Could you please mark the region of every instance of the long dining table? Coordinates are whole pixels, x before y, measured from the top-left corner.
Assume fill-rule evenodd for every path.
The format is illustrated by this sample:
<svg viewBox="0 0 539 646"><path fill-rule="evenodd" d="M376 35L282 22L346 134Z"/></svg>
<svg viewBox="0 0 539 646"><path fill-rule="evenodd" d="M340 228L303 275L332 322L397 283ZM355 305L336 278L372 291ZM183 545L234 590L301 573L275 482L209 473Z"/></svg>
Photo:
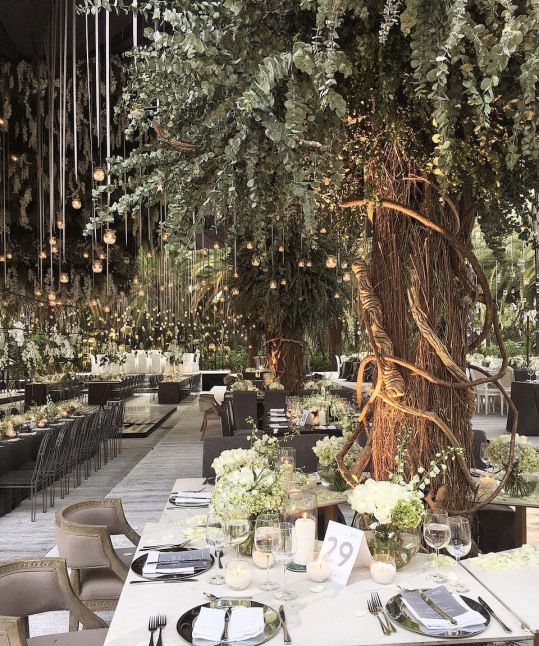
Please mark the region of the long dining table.
<svg viewBox="0 0 539 646"><path fill-rule="evenodd" d="M447 640L422 636L399 627L389 636L383 636L377 618L367 612L367 600L372 592L378 592L383 602L399 592L399 585L416 588L429 586L426 578L425 555L419 554L408 566L398 572L395 581L388 585L377 584L371 579L369 568L355 566L346 587L329 581L319 585L311 583L304 573L287 572L288 588L297 594L297 599L285 603L287 623L293 646L366 646L381 643L396 645L443 643L472 643L532 639L532 633L501 600L499 594L492 594L488 588L461 565L455 566L459 579L469 587L468 596L477 599L479 595L492 606L512 632L509 636L493 618L484 633L474 637ZM147 646L151 640L148 625L149 616L161 612L166 614L167 620L162 639L163 646L186 644L179 635L176 626L181 615L193 607L207 602L204 591L223 597L232 594L249 596L276 609L281 603L274 598L273 593L260 590L258 586L266 574L251 563L252 579L249 588L240 593L233 591L225 585L217 586L209 584L209 580L217 566L189 581L134 583L142 580L130 570L127 577L104 646ZM141 545L177 542L203 524L205 509L172 508L167 499L159 522L145 525L135 558L142 554ZM178 479L172 490L176 492L198 489L204 486L204 479ZM198 529L201 537L191 543L193 547L205 546L202 529ZM283 644L283 632L279 631L270 643ZM535 598L539 592L539 581L536 577ZM228 550L223 560L231 558Z"/></svg>

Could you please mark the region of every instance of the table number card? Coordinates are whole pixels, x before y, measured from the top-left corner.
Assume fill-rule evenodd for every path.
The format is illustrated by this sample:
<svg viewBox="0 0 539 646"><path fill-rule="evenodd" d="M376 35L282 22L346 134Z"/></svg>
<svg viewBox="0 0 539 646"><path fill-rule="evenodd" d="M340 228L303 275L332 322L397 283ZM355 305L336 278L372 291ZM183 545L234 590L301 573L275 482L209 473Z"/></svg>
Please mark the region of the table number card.
<svg viewBox="0 0 539 646"><path fill-rule="evenodd" d="M299 422L299 426L303 428L306 424L308 416L309 418L310 411L308 410L303 410L303 413L301 418Z"/></svg>
<svg viewBox="0 0 539 646"><path fill-rule="evenodd" d="M361 551L361 559L365 558L365 566L370 558L370 553L367 546L363 531L333 521L329 521L321 551L322 554L330 558L333 564L330 576L331 580L342 585L346 585L352 570Z"/></svg>

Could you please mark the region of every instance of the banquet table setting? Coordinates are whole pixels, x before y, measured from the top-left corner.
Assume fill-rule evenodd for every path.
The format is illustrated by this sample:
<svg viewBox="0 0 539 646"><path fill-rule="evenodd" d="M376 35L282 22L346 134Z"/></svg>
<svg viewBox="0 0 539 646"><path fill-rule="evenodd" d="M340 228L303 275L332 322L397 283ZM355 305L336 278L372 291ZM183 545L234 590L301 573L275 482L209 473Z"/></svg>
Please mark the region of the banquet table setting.
<svg viewBox="0 0 539 646"><path fill-rule="evenodd" d="M346 585L330 580L315 582L304 572L286 572L286 587L295 597L289 601L278 601L272 592L259 589L268 574L247 557L230 570L226 563L237 563L235 555L227 547L220 570L217 557L208 569L208 556L213 553L206 541L206 518L212 487L201 478L176 480L158 523L146 523L105 642L105 646L144 646L150 641L149 621L151 617L166 617L166 624L160 628L158 643L167 646L186 642L203 645L218 644L259 644L269 638L275 643L321 646L333 643L345 646L380 643L396 644L465 643L530 639L539 626L534 617L533 602L539 591L539 584L533 572L516 570L510 574L513 585L504 586L508 573L484 570L474 564L476 558L444 568L466 591L464 598L471 606L458 610L459 598L451 593L451 587L433 585L429 580L428 554L420 554L387 583L376 583L373 572L360 552ZM135 574L135 565L143 555L190 554L186 552L150 551L148 547L179 545L188 541L184 549L193 549L195 567L183 576L166 569L157 580L148 571ZM450 632L448 637L420 634L407 629L395 619L388 620L393 630L385 634L382 627L386 620L383 615L370 613L371 596L378 594L387 616L403 605L394 599L401 594L405 601L407 617L420 616L433 633ZM438 602L455 614L459 622L456 626L424 603L418 591L430 592L429 603ZM519 600L516 581L525 580L528 601ZM211 584L212 577L223 572L225 581L222 585ZM281 578L276 569L269 569L269 577ZM265 635L252 634L262 627L265 618ZM190 642L193 619L198 616L193 636ZM286 619L286 632L281 617L281 605ZM223 639L225 623L228 627L228 637ZM462 636L455 638L454 630L462 630ZM203 566L195 565L201 554ZM480 633L472 634L476 628L478 621ZM166 558L164 568L171 566Z"/></svg>

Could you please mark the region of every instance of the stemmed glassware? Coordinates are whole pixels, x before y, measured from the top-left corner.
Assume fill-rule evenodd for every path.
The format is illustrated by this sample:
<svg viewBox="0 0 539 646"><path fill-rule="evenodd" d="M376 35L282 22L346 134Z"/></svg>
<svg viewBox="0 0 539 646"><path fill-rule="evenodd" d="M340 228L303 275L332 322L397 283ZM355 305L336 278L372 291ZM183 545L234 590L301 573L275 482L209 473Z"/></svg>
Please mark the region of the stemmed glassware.
<svg viewBox="0 0 539 646"><path fill-rule="evenodd" d="M489 441L482 441L480 448L480 457L483 464L485 465L486 469L485 469L487 473L491 471L492 466L489 459L487 451L489 446Z"/></svg>
<svg viewBox="0 0 539 646"><path fill-rule="evenodd" d="M236 552L236 556L239 556L239 546L246 540L249 535L250 527L250 522L248 519L240 518L230 518L226 524L226 532L228 537L228 541L231 546L235 547Z"/></svg>
<svg viewBox="0 0 539 646"><path fill-rule="evenodd" d="M446 546L447 552L456 559L458 565L462 557L467 555L470 551L472 541L470 524L467 518L460 516L449 517L447 522L450 530L450 539ZM457 579L455 586L457 592L467 592L469 588Z"/></svg>
<svg viewBox="0 0 539 646"><path fill-rule="evenodd" d="M280 540L281 535L280 530L279 515L276 513L266 513L258 516L255 524L254 541L255 549L265 557L266 563L266 575L265 580L258 586L263 590L275 590L279 587L277 583L270 580L269 574L270 562L275 556Z"/></svg>
<svg viewBox="0 0 539 646"><path fill-rule="evenodd" d="M450 528L448 524L448 511L439 509L427 510L424 521L423 532L425 543L430 547L435 549L436 553L435 566L439 566L439 550L447 545L450 539ZM435 572L428 577L436 583L443 583L447 581L447 577L439 572Z"/></svg>
<svg viewBox="0 0 539 646"><path fill-rule="evenodd" d="M206 543L213 549L215 554L218 559L220 567L222 567L220 559L222 554L222 551L225 546L227 541L226 524L224 520L219 516L210 512L207 517L206 528ZM224 576L221 574L215 574L210 577L209 584L220 585L224 584L225 580Z"/></svg>
<svg viewBox="0 0 539 646"><path fill-rule="evenodd" d="M275 555L277 561L283 565L283 587L275 593L275 599L286 601L296 598L296 594L288 590L286 584L286 572L287 566L293 559L296 550L295 539L294 524L287 522L279 523L279 540Z"/></svg>

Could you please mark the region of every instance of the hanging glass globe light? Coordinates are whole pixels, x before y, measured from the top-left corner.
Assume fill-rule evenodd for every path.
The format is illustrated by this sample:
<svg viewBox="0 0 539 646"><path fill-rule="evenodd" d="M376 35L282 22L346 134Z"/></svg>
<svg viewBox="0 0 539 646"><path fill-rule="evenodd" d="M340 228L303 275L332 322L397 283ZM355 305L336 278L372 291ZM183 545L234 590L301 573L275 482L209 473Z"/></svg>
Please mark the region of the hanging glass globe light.
<svg viewBox="0 0 539 646"><path fill-rule="evenodd" d="M271 279L269 283L269 288L273 290L277 289L277 282L275 279Z"/></svg>
<svg viewBox="0 0 539 646"><path fill-rule="evenodd" d="M332 269L336 268L337 266L337 260L336 256L332 255L328 255L326 258L325 264L327 268Z"/></svg>
<svg viewBox="0 0 539 646"><path fill-rule="evenodd" d="M84 259L88 259L89 257L89 252L85 250L86 251L83 251L82 255Z"/></svg>
<svg viewBox="0 0 539 646"><path fill-rule="evenodd" d="M64 228L64 223L63 219L59 218L56 221L56 226L59 230L63 230Z"/></svg>
<svg viewBox="0 0 539 646"><path fill-rule="evenodd" d="M6 258L7 260L11 260L13 258L13 254L11 252L7 252L6 254Z"/></svg>
<svg viewBox="0 0 539 646"><path fill-rule="evenodd" d="M101 273L103 270L103 264L101 260L102 259L95 259L92 263L92 271L95 273Z"/></svg>
<svg viewBox="0 0 539 646"><path fill-rule="evenodd" d="M142 289L141 288L138 292L138 295L139 297L143 297L145 294L144 290Z"/></svg>
<svg viewBox="0 0 539 646"><path fill-rule="evenodd" d="M102 252L100 252L99 255L99 259L102 261L106 259L106 255Z"/></svg>
<svg viewBox="0 0 539 646"><path fill-rule="evenodd" d="M41 250L38 255L39 259L43 260L46 259L47 259L47 253L45 251Z"/></svg>
<svg viewBox="0 0 539 646"><path fill-rule="evenodd" d="M344 282L350 282L351 278L351 275L349 271L345 271L343 274L342 278Z"/></svg>
<svg viewBox="0 0 539 646"><path fill-rule="evenodd" d="M37 287L34 291L34 295L37 297L40 297L42 295L42 291L38 288Z"/></svg>
<svg viewBox="0 0 539 646"><path fill-rule="evenodd" d="M112 310L111 309L109 305L105 305L103 308L103 311L107 313L108 313Z"/></svg>
<svg viewBox="0 0 539 646"><path fill-rule="evenodd" d="M220 245L219 242L215 242L213 245L213 249L215 250L219 250L220 249Z"/></svg>
<svg viewBox="0 0 539 646"><path fill-rule="evenodd" d="M138 283L139 285L139 280L137 276L136 275L133 279L133 284L137 285Z"/></svg>
<svg viewBox="0 0 539 646"><path fill-rule="evenodd" d="M278 250L280 253L284 253L285 249L283 244L279 245Z"/></svg>
<svg viewBox="0 0 539 646"><path fill-rule="evenodd" d="M280 283L282 286L286 286L287 284L287 280L286 278L282 278L280 281Z"/></svg>
<svg viewBox="0 0 539 646"><path fill-rule="evenodd" d="M69 283L69 276L67 272L61 272L59 278L60 283L66 284Z"/></svg>
<svg viewBox="0 0 539 646"><path fill-rule="evenodd" d="M239 274L236 270L233 275L233 278L237 279L238 277L239 279Z"/></svg>
<svg viewBox="0 0 539 646"><path fill-rule="evenodd" d="M307 268L311 268L312 266L312 262L311 260L307 260L306 262L306 266Z"/></svg>
<svg viewBox="0 0 539 646"><path fill-rule="evenodd" d="M246 248L249 250L253 250L254 248L254 242L250 240L246 242Z"/></svg>
<svg viewBox="0 0 539 646"><path fill-rule="evenodd" d="M233 287L231 291L232 295L235 296L239 295L240 291L239 288L235 287Z"/></svg>
<svg viewBox="0 0 539 646"><path fill-rule="evenodd" d="M57 239L55 236L51 235L49 238L49 245L52 247L56 245L57 243Z"/></svg>
<svg viewBox="0 0 539 646"><path fill-rule="evenodd" d="M99 182L104 180L105 178L105 171L104 167L100 166L96 166L94 169L93 176L94 180Z"/></svg>
<svg viewBox="0 0 539 646"><path fill-rule="evenodd" d="M305 261L302 259L301 258L298 262L298 267L303 268L305 267Z"/></svg>
<svg viewBox="0 0 539 646"><path fill-rule="evenodd" d="M167 232L163 232L162 235L162 239L163 241L167 241L169 237Z"/></svg>
<svg viewBox="0 0 539 646"><path fill-rule="evenodd" d="M342 270L347 269L348 265L347 261L341 261L341 262L340 266Z"/></svg>
<svg viewBox="0 0 539 646"><path fill-rule="evenodd" d="M340 299L340 295L339 292L336 292L334 296L335 299Z"/></svg>
<svg viewBox="0 0 539 646"><path fill-rule="evenodd" d="M96 299L92 299L90 302L90 305L94 307L96 307L98 305L98 301Z"/></svg>
<svg viewBox="0 0 539 646"><path fill-rule="evenodd" d="M111 228L106 228L103 235L103 240L105 244L110 245L111 245L115 244L116 240L116 232L115 230Z"/></svg>
<svg viewBox="0 0 539 646"><path fill-rule="evenodd" d="M57 245L55 245L51 247L51 252L54 254L58 253L59 250Z"/></svg>
<svg viewBox="0 0 539 646"><path fill-rule="evenodd" d="M73 209L80 210L82 206L82 203L80 198L78 194L74 194L72 197L71 204Z"/></svg>
<svg viewBox="0 0 539 646"><path fill-rule="evenodd" d="M251 262L252 266L258 267L259 265L260 267L260 258L256 255L252 257Z"/></svg>
<svg viewBox="0 0 539 646"><path fill-rule="evenodd" d="M0 255L0 262L2 263L6 262L6 258L5 255Z"/></svg>
<svg viewBox="0 0 539 646"><path fill-rule="evenodd" d="M49 301L51 302L55 302L57 299L57 297L55 293L53 292L49 292L47 296Z"/></svg>
<svg viewBox="0 0 539 646"><path fill-rule="evenodd" d="M223 291L225 292L229 291L229 289L228 285L225 284L223 287Z"/></svg>
<svg viewBox="0 0 539 646"><path fill-rule="evenodd" d="M323 235L327 234L327 229L325 227L321 227L319 231L321 235Z"/></svg>

